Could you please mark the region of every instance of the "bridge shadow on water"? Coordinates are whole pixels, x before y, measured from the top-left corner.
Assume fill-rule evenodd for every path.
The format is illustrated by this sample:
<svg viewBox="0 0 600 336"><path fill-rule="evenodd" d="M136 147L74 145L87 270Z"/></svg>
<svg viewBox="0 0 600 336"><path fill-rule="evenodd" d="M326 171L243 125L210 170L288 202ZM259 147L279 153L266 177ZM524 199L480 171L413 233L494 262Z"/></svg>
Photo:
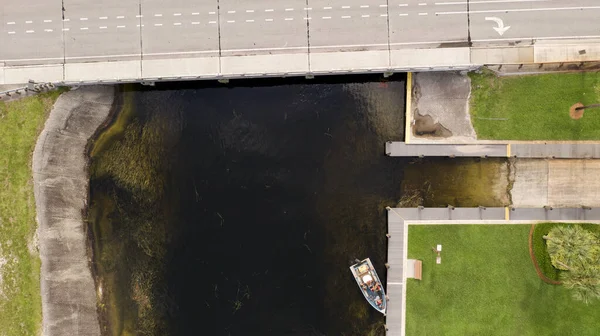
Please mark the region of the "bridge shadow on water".
<svg viewBox="0 0 600 336"><path fill-rule="evenodd" d="M404 76L387 80L375 76L251 81L234 81L228 86L211 83L184 83L158 84L156 88L138 87L125 94L124 110L131 114L121 127L127 130L110 138L102 153L94 157L91 191L91 220L94 226L96 273L108 296L122 293L124 298L112 301L117 308L104 308L104 319L114 334L129 330L141 330L143 334L164 333L175 335L384 335L383 318L365 302L348 269L350 260L371 257L380 275L385 279L386 239L385 207L399 201L404 159L384 157L384 141L403 139L404 100L405 90ZM142 178L132 177L130 182L124 182L131 171L152 171ZM145 326L141 320L150 318L160 322ZM107 254L110 244L120 244L113 254ZM115 266L107 267L109 258Z"/></svg>

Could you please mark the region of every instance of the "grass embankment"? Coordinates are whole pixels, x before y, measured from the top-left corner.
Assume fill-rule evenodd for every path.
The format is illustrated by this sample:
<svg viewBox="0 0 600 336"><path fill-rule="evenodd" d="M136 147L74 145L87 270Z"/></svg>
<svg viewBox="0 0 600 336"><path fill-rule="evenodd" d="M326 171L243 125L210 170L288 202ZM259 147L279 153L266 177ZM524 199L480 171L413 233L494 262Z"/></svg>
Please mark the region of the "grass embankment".
<svg viewBox="0 0 600 336"><path fill-rule="evenodd" d="M574 224L551 223L540 223L535 226L533 237L533 250L539 266L545 276L553 280L559 280L560 270L553 267L551 260L546 248L546 244L543 236L548 234L551 229L560 225L572 225ZM600 236L600 225L592 224L577 224L582 226L585 229L593 232Z"/></svg>
<svg viewBox="0 0 600 336"><path fill-rule="evenodd" d="M470 103L471 119L479 139L516 140L600 140L600 108L587 110L583 118L578 120L572 120L569 115L569 108L574 104L580 102L586 105L600 103L600 73L590 72L497 77L490 70L480 74L470 73L472 89Z"/></svg>
<svg viewBox="0 0 600 336"><path fill-rule="evenodd" d="M0 102L0 179L2 186L0 190L0 334L8 336L13 335L38 335L41 325L40 266L40 260L33 238L37 225L35 218L35 203L33 189L31 165L33 149L48 114L55 101L63 91L54 91L9 102Z"/></svg>
<svg viewBox="0 0 600 336"><path fill-rule="evenodd" d="M572 299L570 291L561 286L547 284L538 278L528 252L528 241L529 225L413 225L409 227L408 257L423 260L423 281L409 279L407 285L407 335L597 335L600 325L600 302L595 302L588 305ZM435 254L431 249L437 244L443 244L441 265L435 264Z"/></svg>

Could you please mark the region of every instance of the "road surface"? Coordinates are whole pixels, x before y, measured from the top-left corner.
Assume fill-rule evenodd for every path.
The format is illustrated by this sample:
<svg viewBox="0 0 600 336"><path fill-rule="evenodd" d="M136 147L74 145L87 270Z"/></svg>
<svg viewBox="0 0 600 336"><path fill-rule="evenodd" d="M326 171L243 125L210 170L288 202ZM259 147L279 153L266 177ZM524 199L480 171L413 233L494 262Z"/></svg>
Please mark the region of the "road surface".
<svg viewBox="0 0 600 336"><path fill-rule="evenodd" d="M539 39L600 38L600 25L596 22L600 14L600 2L592 0L311 0L107 0L2 0L0 6L0 66L82 63L100 61L137 61L202 57L218 59L229 56L314 54L331 52L380 51L426 48L463 47L471 45L523 45Z"/></svg>

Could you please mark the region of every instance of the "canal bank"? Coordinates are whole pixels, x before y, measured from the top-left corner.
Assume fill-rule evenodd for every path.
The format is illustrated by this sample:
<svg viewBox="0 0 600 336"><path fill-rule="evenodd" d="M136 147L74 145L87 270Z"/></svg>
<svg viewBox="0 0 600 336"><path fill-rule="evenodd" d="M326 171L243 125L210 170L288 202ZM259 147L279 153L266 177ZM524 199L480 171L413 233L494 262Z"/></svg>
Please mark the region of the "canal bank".
<svg viewBox="0 0 600 336"><path fill-rule="evenodd" d="M42 320L43 335L83 335L98 336L100 332L96 302L96 291L90 267L87 246L87 229L84 217L88 196L88 163L85 151L88 140L108 116L114 100L114 88L110 86L95 86L75 89L61 95L56 102L40 135L33 154L33 180L37 215L39 247L42 266L41 272Z"/></svg>

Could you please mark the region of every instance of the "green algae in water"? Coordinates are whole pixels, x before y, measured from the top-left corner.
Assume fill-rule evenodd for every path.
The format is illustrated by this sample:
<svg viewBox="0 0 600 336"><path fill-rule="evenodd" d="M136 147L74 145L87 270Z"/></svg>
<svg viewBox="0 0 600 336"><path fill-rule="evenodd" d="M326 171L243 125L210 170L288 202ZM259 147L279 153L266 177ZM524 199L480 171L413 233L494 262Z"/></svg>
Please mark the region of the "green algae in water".
<svg viewBox="0 0 600 336"><path fill-rule="evenodd" d="M460 207L494 206L499 207L509 205L510 201L511 176L510 170L511 166L507 159L486 158L482 159L477 158L471 159L463 158L445 159L431 159L417 160L405 169L402 191L403 198L399 201L399 206L408 207L413 207L421 205L427 207L445 207L449 205Z"/></svg>
<svg viewBox="0 0 600 336"><path fill-rule="evenodd" d="M171 164L169 152L177 141L181 130L177 117L168 120L152 113L150 109L135 109L135 92L129 90L122 93L124 102L113 123L101 133L91 149L91 203L88 215L91 228L96 281L99 288L100 302L99 306L105 335L158 335L167 333L166 311L169 307L161 303L168 302L163 291L156 287L162 283L164 263L169 242L173 238L168 229L170 219L177 219L172 213L177 206L177 198L167 188Z"/></svg>

